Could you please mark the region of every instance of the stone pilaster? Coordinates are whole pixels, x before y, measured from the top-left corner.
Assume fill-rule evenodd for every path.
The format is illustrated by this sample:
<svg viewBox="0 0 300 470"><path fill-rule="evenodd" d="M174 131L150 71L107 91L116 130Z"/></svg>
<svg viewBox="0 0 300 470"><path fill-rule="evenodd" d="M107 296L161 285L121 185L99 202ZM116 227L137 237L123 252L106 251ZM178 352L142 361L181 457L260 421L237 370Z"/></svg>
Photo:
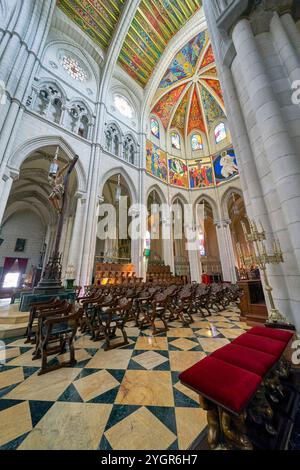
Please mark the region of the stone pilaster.
<svg viewBox="0 0 300 470"><path fill-rule="evenodd" d="M220 220L214 222L216 228L217 236L219 251L223 277L223 281L235 283L236 281L235 257L232 243L232 239L230 229L230 220Z"/></svg>

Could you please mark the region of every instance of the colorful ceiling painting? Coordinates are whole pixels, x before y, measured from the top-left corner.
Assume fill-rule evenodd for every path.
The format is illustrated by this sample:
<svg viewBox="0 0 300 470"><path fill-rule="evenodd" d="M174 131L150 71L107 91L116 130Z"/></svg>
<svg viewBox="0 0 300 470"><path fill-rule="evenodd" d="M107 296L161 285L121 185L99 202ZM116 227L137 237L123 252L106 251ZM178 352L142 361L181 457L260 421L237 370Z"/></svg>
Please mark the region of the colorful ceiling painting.
<svg viewBox="0 0 300 470"><path fill-rule="evenodd" d="M194 90L190 108L190 114L188 122L188 129L187 134L190 134L191 131L195 129L205 132L205 128L204 121L197 94L196 87Z"/></svg>
<svg viewBox="0 0 300 470"><path fill-rule="evenodd" d="M160 101L156 105L153 110L153 111L161 120L165 128L167 128L171 115L175 105L177 104L180 97L186 88L185 84L178 86L168 93L166 93Z"/></svg>
<svg viewBox="0 0 300 470"><path fill-rule="evenodd" d="M214 63L215 61L213 53L212 46L210 45L207 50L204 56L203 60L201 64L201 67L202 69L208 66L209 65Z"/></svg>
<svg viewBox="0 0 300 470"><path fill-rule="evenodd" d="M124 42L119 58L120 65L137 81L144 87L150 78L153 70L163 53L169 41L202 6L202 0L141 0ZM197 55L197 48L191 47L191 53ZM189 64L193 65L193 57L190 57Z"/></svg>
<svg viewBox="0 0 300 470"><path fill-rule="evenodd" d="M58 7L71 19L103 49L106 50L108 47L119 19L120 14L126 0L57 0Z"/></svg>
<svg viewBox="0 0 300 470"><path fill-rule="evenodd" d="M176 128L181 131L185 138L194 130L198 130L205 133L207 137L212 125L220 118L225 118L224 105L222 91L218 77L212 49L207 31L203 31L190 41L178 52L168 68L161 81L154 98L152 112L160 118L165 129Z"/></svg>
<svg viewBox="0 0 300 470"><path fill-rule="evenodd" d="M185 119L186 114L188 105L189 103L191 90L194 88L190 86L190 90L187 91L184 96L175 113L172 122L171 127L174 127L180 130L184 133Z"/></svg>

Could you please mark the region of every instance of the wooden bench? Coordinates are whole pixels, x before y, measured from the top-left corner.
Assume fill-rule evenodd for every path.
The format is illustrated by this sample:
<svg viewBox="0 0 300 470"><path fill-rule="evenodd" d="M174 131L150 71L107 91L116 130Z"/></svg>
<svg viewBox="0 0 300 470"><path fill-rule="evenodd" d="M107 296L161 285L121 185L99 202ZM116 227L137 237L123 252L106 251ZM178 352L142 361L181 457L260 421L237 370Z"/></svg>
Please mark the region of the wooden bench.
<svg viewBox="0 0 300 470"><path fill-rule="evenodd" d="M180 382L200 395L200 405L207 411L208 429L208 444L212 449L224 444L229 448L246 449L253 449L253 444L249 434L249 427L260 424L263 430L274 436L277 432L274 417L274 409L284 396L281 380L289 375L289 364L283 359L283 354L293 337L293 332L262 327L255 327L234 340L229 344L219 349L179 375Z"/></svg>

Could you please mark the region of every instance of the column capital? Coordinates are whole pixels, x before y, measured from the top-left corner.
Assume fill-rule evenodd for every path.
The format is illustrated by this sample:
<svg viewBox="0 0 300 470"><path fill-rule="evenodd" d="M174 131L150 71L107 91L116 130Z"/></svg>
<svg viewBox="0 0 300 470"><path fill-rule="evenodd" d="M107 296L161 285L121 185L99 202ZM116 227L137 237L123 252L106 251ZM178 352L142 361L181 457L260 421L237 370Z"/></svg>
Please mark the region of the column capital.
<svg viewBox="0 0 300 470"><path fill-rule="evenodd" d="M87 196L86 193L78 190L75 194L74 197L77 201L80 200L81 200L82 203L85 203L86 201Z"/></svg>
<svg viewBox="0 0 300 470"><path fill-rule="evenodd" d="M223 227L224 228L228 227L231 223L231 220L229 219L223 219L219 220L214 220L214 225L219 229Z"/></svg>
<svg viewBox="0 0 300 470"><path fill-rule="evenodd" d="M20 172L19 171L15 169L7 168L5 172L2 176L2 180L5 182L9 180L10 178L14 181L18 180Z"/></svg>
<svg viewBox="0 0 300 470"><path fill-rule="evenodd" d="M105 199L103 195L100 196L99 194L97 197L97 204L99 205L103 203L104 203L104 201Z"/></svg>
<svg viewBox="0 0 300 470"><path fill-rule="evenodd" d="M275 10L280 15L291 12L293 5L293 0L258 0L254 2L247 0L209 0L212 5L211 7L215 16L217 25L220 31L229 35L229 36L234 27L241 19L246 18L250 19L255 34L261 33L269 30L269 24Z"/></svg>

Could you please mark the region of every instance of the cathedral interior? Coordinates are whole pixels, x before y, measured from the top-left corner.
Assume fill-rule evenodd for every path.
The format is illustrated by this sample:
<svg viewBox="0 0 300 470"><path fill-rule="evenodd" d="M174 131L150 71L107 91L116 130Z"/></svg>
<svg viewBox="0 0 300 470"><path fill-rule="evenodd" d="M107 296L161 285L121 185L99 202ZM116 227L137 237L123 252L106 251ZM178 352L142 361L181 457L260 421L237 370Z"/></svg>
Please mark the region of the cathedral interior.
<svg viewBox="0 0 300 470"><path fill-rule="evenodd" d="M155 451L247 450L300 450L300 204L300 1L289 0L0 0L0 450L42 450Z"/></svg>

